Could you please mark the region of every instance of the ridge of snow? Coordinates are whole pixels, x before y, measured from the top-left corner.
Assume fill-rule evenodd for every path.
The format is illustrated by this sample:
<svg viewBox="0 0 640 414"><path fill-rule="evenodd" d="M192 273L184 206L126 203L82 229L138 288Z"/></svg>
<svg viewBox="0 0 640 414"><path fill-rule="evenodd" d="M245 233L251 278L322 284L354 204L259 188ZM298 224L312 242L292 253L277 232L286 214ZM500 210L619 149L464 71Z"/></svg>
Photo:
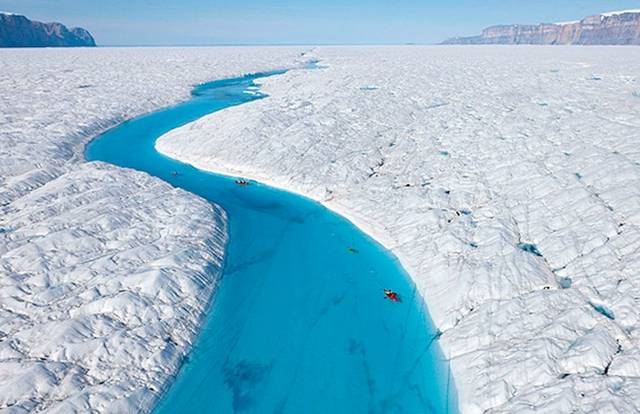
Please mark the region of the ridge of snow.
<svg viewBox="0 0 640 414"><path fill-rule="evenodd" d="M602 13L599 15L606 17L610 17L625 14L630 14L628 13L635 14L640 14L640 9L630 9L626 10L616 11Z"/></svg>

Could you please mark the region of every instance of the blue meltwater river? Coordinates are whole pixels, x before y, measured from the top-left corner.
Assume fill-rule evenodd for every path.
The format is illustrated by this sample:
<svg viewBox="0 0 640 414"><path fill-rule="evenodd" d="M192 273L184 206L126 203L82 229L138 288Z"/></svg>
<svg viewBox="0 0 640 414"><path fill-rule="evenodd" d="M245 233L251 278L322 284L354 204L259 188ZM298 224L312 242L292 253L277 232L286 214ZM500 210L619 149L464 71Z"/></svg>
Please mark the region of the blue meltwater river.
<svg viewBox="0 0 640 414"><path fill-rule="evenodd" d="M154 148L155 141L163 134L212 112L265 97L255 93L254 79L284 73L280 70L198 85L193 91L191 100L126 122L92 140L86 151L86 158L146 172L222 206L228 214L229 239L222 276L194 346L172 384L155 409L156 413L350 413L452 413L457 411L455 389L423 301L409 278L394 256L348 221L309 199L253 182L247 186L236 185L235 178L209 173L161 155ZM398 292L403 302L397 303L384 298L384 288Z"/></svg>

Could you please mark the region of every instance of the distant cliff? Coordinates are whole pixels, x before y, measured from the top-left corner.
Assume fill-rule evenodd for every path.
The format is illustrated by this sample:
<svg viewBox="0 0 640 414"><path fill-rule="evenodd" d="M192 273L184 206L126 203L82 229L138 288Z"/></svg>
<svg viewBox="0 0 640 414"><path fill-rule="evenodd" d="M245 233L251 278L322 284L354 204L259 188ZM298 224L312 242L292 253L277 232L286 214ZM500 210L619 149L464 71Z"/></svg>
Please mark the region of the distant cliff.
<svg viewBox="0 0 640 414"><path fill-rule="evenodd" d="M535 25L501 25L489 27L483 30L482 35L469 37L458 37L446 40L443 44L506 44L585 45L640 45L640 10L628 10L617 12L605 13L585 18L580 21L564 23L546 23Z"/></svg>
<svg viewBox="0 0 640 414"><path fill-rule="evenodd" d="M29 20L24 16L0 12L0 47L81 47L79 46L91 47L96 46L94 39L90 33L86 30L81 28L68 28L62 24L58 23L45 23Z"/></svg>

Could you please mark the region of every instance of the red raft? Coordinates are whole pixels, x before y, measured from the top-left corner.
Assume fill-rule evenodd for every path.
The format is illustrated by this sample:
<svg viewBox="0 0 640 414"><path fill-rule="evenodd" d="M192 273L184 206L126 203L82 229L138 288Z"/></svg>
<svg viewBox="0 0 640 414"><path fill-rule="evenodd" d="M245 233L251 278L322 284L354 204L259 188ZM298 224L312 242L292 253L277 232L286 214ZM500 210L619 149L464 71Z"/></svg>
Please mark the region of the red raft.
<svg viewBox="0 0 640 414"><path fill-rule="evenodd" d="M385 300L386 299L388 299L394 302L401 302L400 296L395 292L388 289L384 289Z"/></svg>

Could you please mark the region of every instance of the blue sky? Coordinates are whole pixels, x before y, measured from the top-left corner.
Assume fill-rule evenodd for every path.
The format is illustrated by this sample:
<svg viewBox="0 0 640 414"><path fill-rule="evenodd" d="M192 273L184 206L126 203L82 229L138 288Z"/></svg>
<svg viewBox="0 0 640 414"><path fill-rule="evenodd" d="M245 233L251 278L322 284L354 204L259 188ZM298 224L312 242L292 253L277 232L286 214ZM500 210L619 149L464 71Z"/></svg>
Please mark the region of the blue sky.
<svg viewBox="0 0 640 414"><path fill-rule="evenodd" d="M60 21L68 25L81 26L90 30L101 45L267 44L344 44L435 43L452 36L478 33L484 26L501 23L528 23L566 21L605 11L640 8L640 1L610 0L451 0L447 1L417 0L315 0L237 0L233 1L195 0L0 0L0 10L24 14L33 19L47 21Z"/></svg>

